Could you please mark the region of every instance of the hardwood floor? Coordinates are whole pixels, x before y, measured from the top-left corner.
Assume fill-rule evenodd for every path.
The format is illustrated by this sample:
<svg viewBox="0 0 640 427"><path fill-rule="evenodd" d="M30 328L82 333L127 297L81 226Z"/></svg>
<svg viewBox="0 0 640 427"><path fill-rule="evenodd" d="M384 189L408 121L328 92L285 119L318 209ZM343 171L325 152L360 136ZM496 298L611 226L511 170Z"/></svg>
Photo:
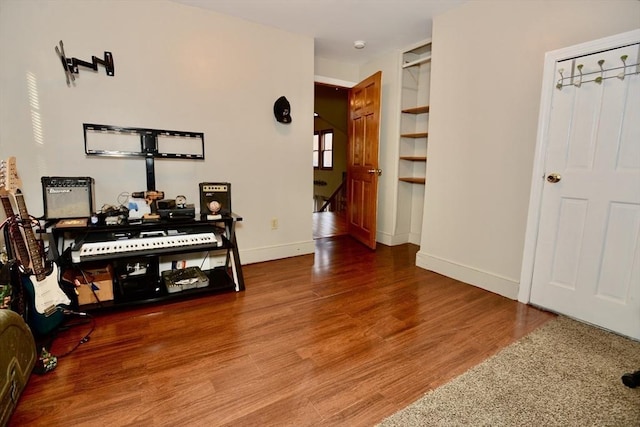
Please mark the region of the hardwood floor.
<svg viewBox="0 0 640 427"><path fill-rule="evenodd" d="M325 212L313 212L313 239L339 236L347 234L347 229L346 214L343 212L340 213L336 212L323 211Z"/></svg>
<svg viewBox="0 0 640 427"><path fill-rule="evenodd" d="M61 360L55 370L43 376L32 375L9 425L143 426L205 425L210 426L371 426L478 363L554 317L550 314L414 266L417 247L410 244L393 247L380 245L374 253L347 236L316 240L316 254L244 266L246 292L226 294L95 315L96 328L89 341ZM52 346L54 353L62 354L87 332L88 324L61 333Z"/></svg>

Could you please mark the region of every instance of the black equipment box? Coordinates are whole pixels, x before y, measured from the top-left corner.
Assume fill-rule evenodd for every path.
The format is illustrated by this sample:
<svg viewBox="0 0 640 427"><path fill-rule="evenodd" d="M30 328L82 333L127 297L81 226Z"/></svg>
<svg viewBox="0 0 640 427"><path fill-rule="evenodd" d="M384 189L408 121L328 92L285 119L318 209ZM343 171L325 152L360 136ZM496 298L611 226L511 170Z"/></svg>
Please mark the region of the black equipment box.
<svg viewBox="0 0 640 427"><path fill-rule="evenodd" d="M163 209L157 209L157 213L159 214L162 219L191 219L195 218L195 208L193 204L190 204L183 208L176 208L178 207Z"/></svg>
<svg viewBox="0 0 640 427"><path fill-rule="evenodd" d="M157 258L149 258L142 257L138 258L125 258L114 261L114 267L117 287L120 297L126 298L153 298L159 296L161 291L157 280L159 264Z"/></svg>
<svg viewBox="0 0 640 427"><path fill-rule="evenodd" d="M90 177L41 177L43 193L44 207L44 216L46 220L74 218L89 218L95 210L93 190L94 180Z"/></svg>

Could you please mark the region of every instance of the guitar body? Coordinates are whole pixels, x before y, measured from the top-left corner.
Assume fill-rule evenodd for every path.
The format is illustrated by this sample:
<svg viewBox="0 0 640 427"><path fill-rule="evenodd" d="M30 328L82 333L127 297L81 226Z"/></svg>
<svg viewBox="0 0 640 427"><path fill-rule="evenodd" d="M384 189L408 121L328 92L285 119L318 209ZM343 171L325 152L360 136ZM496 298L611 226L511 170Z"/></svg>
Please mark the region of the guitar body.
<svg viewBox="0 0 640 427"><path fill-rule="evenodd" d="M31 280L34 291L34 307L39 314L46 314L55 309L56 306L61 304L66 305L70 304L70 300L60 287L58 280L58 269L56 264L54 262L52 272L41 280L37 280L37 276L33 277L35 279L35 283Z"/></svg>
<svg viewBox="0 0 640 427"><path fill-rule="evenodd" d="M64 321L64 313L58 306L71 303L69 299L59 286L57 276L57 268L54 263L54 271L43 280L32 282L35 277L22 274L22 284L27 294L27 322L36 335L47 335L59 326Z"/></svg>

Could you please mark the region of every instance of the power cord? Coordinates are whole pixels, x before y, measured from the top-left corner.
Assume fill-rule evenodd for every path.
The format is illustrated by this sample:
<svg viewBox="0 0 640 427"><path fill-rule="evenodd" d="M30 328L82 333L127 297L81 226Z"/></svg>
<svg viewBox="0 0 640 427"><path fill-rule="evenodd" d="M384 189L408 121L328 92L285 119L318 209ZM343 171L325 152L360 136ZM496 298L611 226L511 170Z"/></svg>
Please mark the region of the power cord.
<svg viewBox="0 0 640 427"><path fill-rule="evenodd" d="M55 357L62 358L69 355L73 352L81 345L89 341L91 335L95 329L96 325L95 318L87 313L74 311L67 309L62 308L63 314L68 315L75 315L80 317L84 317L89 319L91 326L89 332L82 337L71 349L64 353ZM78 323L74 323L66 326L67 329L80 325L87 323L85 322L80 322Z"/></svg>
<svg viewBox="0 0 640 427"><path fill-rule="evenodd" d="M205 262L209 257L210 255L210 251L207 251L206 255L203 257L200 267L201 271L203 267Z"/></svg>
<svg viewBox="0 0 640 427"><path fill-rule="evenodd" d="M99 307L102 307L102 303L100 299L95 290L96 288L95 282L92 280L90 281L87 277L85 271L81 269L80 271L84 279L85 283L90 289Z"/></svg>

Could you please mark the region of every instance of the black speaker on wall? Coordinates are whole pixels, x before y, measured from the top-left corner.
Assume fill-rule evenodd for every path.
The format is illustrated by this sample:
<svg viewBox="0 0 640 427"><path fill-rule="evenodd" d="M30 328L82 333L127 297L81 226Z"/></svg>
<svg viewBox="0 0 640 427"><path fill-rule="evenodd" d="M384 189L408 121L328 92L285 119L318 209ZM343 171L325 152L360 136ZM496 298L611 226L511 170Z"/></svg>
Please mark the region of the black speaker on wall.
<svg viewBox="0 0 640 427"><path fill-rule="evenodd" d="M94 201L93 188L94 180L90 177L41 177L43 193L44 209L45 219L87 218L91 216L94 211Z"/></svg>
<svg viewBox="0 0 640 427"><path fill-rule="evenodd" d="M231 184L227 182L205 182L199 184L200 194L200 212L201 216L207 216L220 214L225 215L231 214Z"/></svg>

